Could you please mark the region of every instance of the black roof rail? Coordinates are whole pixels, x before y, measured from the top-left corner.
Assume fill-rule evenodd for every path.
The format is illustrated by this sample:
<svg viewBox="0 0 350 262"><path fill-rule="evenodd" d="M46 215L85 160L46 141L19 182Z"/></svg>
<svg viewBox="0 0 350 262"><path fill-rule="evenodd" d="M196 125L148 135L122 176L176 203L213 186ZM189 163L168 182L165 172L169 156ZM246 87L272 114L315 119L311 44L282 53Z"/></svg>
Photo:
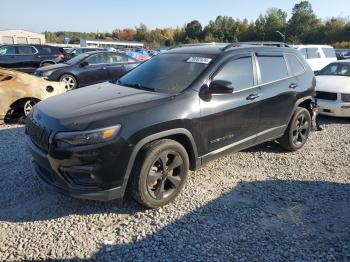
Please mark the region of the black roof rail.
<svg viewBox="0 0 350 262"><path fill-rule="evenodd" d="M248 45L263 46L267 46L284 47L290 47L287 43L281 42L263 41L249 41L247 42L237 42L231 43L227 45L223 48L222 47L222 51L225 51L233 47L238 47L244 45Z"/></svg>
<svg viewBox="0 0 350 262"><path fill-rule="evenodd" d="M180 44L172 47L167 50L172 50L172 49L184 47L199 46L203 46L218 45L223 45L226 43L209 42L211 43L203 43L187 44Z"/></svg>

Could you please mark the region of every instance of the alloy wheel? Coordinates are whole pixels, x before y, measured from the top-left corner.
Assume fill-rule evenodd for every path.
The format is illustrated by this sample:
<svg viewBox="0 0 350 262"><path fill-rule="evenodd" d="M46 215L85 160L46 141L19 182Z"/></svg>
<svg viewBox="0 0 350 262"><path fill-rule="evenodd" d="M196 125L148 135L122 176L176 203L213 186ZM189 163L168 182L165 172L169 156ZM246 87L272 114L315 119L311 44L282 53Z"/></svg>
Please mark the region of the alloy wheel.
<svg viewBox="0 0 350 262"><path fill-rule="evenodd" d="M172 151L166 151L161 153L154 163L149 171L147 178L147 188L149 193L151 197L157 200L161 200L169 197L176 192L176 190L181 184L183 179L184 171L184 163L179 153Z"/></svg>
<svg viewBox="0 0 350 262"><path fill-rule="evenodd" d="M67 91L74 89L76 87L76 83L75 79L71 76L65 76L60 80L65 83L65 87Z"/></svg>
<svg viewBox="0 0 350 262"><path fill-rule="evenodd" d="M29 115L33 108L36 103L34 100L27 100L24 105L23 111L24 109L24 115L27 116Z"/></svg>
<svg viewBox="0 0 350 262"><path fill-rule="evenodd" d="M304 114L300 114L296 119L293 126L292 133L292 141L294 145L299 146L305 143L308 136L309 128L310 123L308 121Z"/></svg>

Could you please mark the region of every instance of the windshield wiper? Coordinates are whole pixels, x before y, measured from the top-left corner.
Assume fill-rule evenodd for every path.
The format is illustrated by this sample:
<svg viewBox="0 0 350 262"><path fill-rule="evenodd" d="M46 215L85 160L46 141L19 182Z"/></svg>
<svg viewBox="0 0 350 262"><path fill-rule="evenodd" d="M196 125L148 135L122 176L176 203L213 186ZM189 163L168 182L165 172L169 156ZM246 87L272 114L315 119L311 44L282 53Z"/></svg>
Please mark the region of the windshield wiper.
<svg viewBox="0 0 350 262"><path fill-rule="evenodd" d="M154 93L155 89L153 88L144 86L138 83L134 84L125 83L118 80L118 82L117 83L123 86L135 88L142 90L151 91L153 91Z"/></svg>

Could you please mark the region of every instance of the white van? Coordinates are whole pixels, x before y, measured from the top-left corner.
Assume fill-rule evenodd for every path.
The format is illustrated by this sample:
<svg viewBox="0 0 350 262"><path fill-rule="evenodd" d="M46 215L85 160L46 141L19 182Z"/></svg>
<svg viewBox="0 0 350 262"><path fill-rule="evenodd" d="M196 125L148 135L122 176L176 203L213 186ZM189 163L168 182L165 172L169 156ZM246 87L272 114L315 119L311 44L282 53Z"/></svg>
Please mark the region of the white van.
<svg viewBox="0 0 350 262"><path fill-rule="evenodd" d="M318 72L319 71L329 64L335 61L337 61L336 53L333 47L328 45L294 45L293 47L299 50L310 66L314 72Z"/></svg>

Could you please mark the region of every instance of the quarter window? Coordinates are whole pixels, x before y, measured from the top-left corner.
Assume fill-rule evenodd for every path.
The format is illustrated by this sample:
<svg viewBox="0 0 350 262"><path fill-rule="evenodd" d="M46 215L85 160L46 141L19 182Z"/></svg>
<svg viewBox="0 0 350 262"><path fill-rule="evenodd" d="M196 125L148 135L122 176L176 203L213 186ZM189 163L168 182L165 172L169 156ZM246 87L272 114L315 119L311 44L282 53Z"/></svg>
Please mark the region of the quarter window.
<svg viewBox="0 0 350 262"><path fill-rule="evenodd" d="M289 66L291 76L292 75L297 75L301 74L305 71L304 68L302 64L296 56L291 54L286 54L286 58Z"/></svg>
<svg viewBox="0 0 350 262"><path fill-rule="evenodd" d="M231 82L233 87L234 87L234 91L237 91L253 86L254 84L253 66L251 57L242 58L228 62L224 66L214 78L213 80L225 80Z"/></svg>
<svg viewBox="0 0 350 262"><path fill-rule="evenodd" d="M262 83L266 83L276 81L288 77L288 72L286 64L284 57L280 56L258 56L258 60L261 74L261 79Z"/></svg>
<svg viewBox="0 0 350 262"><path fill-rule="evenodd" d="M326 58L335 58L336 56L335 50L332 48L322 48L322 49L324 53Z"/></svg>

